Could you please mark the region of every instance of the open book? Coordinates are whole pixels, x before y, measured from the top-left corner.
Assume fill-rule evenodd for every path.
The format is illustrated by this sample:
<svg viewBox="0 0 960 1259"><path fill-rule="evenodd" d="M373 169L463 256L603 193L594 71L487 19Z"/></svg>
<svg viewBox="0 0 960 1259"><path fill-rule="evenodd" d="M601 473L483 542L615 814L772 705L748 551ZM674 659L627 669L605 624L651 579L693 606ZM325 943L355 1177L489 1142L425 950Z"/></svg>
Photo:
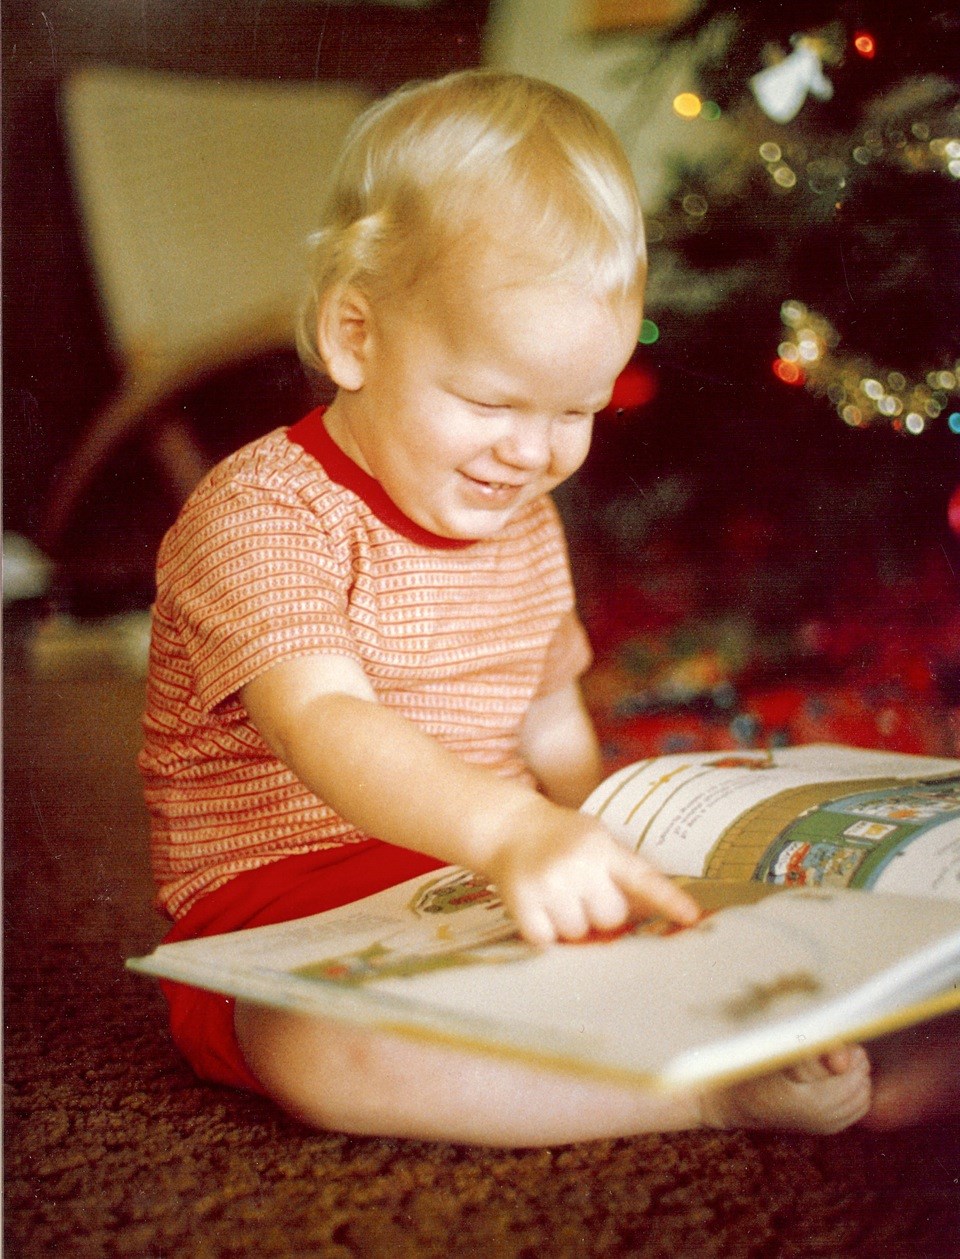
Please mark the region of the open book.
<svg viewBox="0 0 960 1259"><path fill-rule="evenodd" d="M469 872L452 866L326 913L288 923L164 946L129 963L133 969L248 999L656 1088L681 1088L742 1078L848 1040L862 1039L960 1008L960 762L820 745L777 751L665 756L614 773L586 803L621 839L685 880L706 911L698 925L680 930L653 919L607 938L537 950L519 940L493 888Z"/></svg>

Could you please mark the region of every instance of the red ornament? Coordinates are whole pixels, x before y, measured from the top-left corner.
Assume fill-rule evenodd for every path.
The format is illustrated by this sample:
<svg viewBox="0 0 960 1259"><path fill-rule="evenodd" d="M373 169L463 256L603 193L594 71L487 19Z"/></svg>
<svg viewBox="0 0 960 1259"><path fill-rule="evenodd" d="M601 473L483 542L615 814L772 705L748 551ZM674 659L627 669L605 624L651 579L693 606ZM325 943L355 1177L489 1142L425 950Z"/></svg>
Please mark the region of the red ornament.
<svg viewBox="0 0 960 1259"><path fill-rule="evenodd" d="M648 404L658 393L658 382L656 374L648 367L639 363L628 363L616 380L610 402L604 411L605 415L637 410Z"/></svg>
<svg viewBox="0 0 960 1259"><path fill-rule="evenodd" d="M959 483L952 495L948 505L947 514L948 523L952 531L960 538L960 485Z"/></svg>

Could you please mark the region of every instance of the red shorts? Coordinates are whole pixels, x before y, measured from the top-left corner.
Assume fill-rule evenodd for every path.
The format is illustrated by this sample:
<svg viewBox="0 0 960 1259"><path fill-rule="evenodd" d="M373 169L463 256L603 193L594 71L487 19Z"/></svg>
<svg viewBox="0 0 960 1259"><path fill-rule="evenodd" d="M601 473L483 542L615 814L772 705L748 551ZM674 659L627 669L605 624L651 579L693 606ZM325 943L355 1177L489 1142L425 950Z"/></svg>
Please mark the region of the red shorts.
<svg viewBox="0 0 960 1259"><path fill-rule="evenodd" d="M305 917L346 904L441 867L444 863L412 851L371 840L341 848L323 850L287 858L239 875L200 900L173 926L163 943L208 936ZM172 1039L200 1078L257 1092L264 1092L243 1059L234 1031L234 998L169 981L160 982L169 1005Z"/></svg>

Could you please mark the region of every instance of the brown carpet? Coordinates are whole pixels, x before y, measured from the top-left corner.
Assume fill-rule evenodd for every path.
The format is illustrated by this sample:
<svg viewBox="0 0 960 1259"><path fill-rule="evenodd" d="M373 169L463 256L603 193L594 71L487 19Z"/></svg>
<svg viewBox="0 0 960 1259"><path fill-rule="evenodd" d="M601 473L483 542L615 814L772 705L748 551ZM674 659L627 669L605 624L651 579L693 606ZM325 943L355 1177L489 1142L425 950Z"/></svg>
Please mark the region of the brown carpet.
<svg viewBox="0 0 960 1259"><path fill-rule="evenodd" d="M323 1256L563 1259L575 1256L696 1257L930 1259L960 1255L960 1128L944 1126L883 1136L856 1131L827 1139L735 1133L618 1140L555 1150L509 1152L315 1133L285 1118L261 1100L197 1083L179 1062L165 1035L161 1000L149 981L124 974L122 958L152 946L162 929L150 908L144 823L132 761L138 741L139 686L128 679L29 681L13 666L6 677L6 1254L14 1259L66 1256L127 1256L148 1259L214 1259L221 1256Z"/></svg>

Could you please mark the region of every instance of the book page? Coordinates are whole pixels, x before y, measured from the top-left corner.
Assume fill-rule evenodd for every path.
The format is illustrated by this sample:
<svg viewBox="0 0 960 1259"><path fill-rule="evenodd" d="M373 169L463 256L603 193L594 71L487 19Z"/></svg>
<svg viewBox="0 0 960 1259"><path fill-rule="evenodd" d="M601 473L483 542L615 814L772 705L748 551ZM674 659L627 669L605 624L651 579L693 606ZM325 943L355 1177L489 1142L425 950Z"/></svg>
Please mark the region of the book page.
<svg viewBox="0 0 960 1259"><path fill-rule="evenodd" d="M825 745L766 751L665 756L626 767L610 777L588 800L583 809L599 816L629 847L642 850L666 872L720 879L760 881L784 886L840 886L960 899L960 762Z"/></svg>
<svg viewBox="0 0 960 1259"><path fill-rule="evenodd" d="M712 911L694 927L682 931L657 920L607 939L537 950L517 938L494 891L468 872L448 868L339 909L291 923L163 946L133 968L243 997L362 1024L654 1087L673 1088L748 1074L845 1039L960 1003L960 906L948 903L847 891L746 889L750 903ZM731 886L715 881L702 887L714 907L731 901Z"/></svg>

